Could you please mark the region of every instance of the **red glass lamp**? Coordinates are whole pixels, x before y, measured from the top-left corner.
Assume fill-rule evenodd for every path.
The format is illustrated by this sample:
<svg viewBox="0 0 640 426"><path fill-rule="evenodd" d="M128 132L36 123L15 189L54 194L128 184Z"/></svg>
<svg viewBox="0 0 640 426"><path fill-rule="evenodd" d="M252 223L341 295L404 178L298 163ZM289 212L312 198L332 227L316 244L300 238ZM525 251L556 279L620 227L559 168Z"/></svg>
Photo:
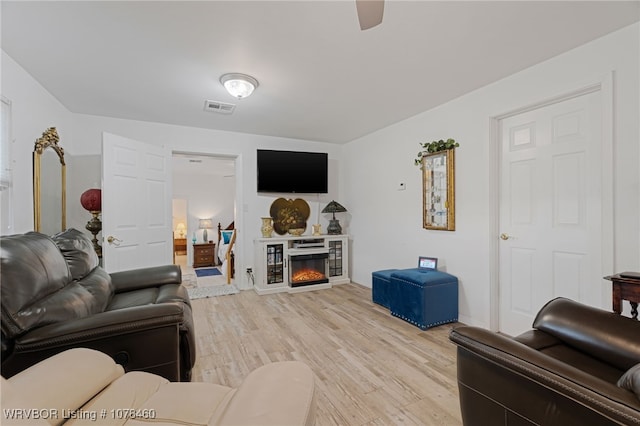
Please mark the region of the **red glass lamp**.
<svg viewBox="0 0 640 426"><path fill-rule="evenodd" d="M80 199L81 206L91 213L93 217L86 225L86 229L92 233L93 237L92 241L96 252L101 258L102 252L101 246L98 243L97 234L102 230L102 225L98 216L101 212L101 190L94 188L86 190L81 196Z"/></svg>
<svg viewBox="0 0 640 426"><path fill-rule="evenodd" d="M92 189L87 189L81 196L80 200L82 207L91 212L101 212L101 190L96 188Z"/></svg>

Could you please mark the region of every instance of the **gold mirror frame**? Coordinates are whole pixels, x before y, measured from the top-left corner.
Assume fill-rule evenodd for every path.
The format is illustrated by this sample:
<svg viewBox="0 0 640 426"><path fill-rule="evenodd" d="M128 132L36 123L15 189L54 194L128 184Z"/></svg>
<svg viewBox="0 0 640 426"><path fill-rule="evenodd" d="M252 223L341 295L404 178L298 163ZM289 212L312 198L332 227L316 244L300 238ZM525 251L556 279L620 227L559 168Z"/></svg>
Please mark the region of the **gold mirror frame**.
<svg viewBox="0 0 640 426"><path fill-rule="evenodd" d="M64 150L58 145L59 141L59 137L55 127L51 127L42 134L42 137L36 140L33 155L33 185L34 207L34 230L52 235L66 229L66 166L64 156ZM52 229L43 229L42 217L44 204L43 202L42 161L42 157L48 148L52 149L57 155L61 166L60 207L61 218L60 229L56 226L52 224ZM50 216L52 215L57 216L56 212L45 211L44 214ZM48 194L56 199L56 194ZM55 205L52 206L48 208L56 209ZM44 176L46 182L48 176ZM56 193L59 188L55 188Z"/></svg>
<svg viewBox="0 0 640 426"><path fill-rule="evenodd" d="M423 228L433 230L442 230L455 231L455 160L454 149L444 150L427 154L422 157L423 191Z"/></svg>

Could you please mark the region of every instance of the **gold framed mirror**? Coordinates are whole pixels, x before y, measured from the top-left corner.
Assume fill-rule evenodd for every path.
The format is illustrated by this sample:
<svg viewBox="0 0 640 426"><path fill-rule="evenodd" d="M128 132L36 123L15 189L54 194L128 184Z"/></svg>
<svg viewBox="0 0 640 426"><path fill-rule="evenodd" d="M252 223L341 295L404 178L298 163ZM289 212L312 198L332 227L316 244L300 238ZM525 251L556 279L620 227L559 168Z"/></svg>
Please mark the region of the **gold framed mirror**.
<svg viewBox="0 0 640 426"><path fill-rule="evenodd" d="M434 230L446 230L451 231L455 230L455 160L454 149L447 149L442 151L426 154L422 157L423 191L423 228Z"/></svg>
<svg viewBox="0 0 640 426"><path fill-rule="evenodd" d="M52 235L66 229L66 167L63 148L59 147L59 137L55 127L51 127L44 132L40 138L36 140L33 155L33 185L34 207L34 230L48 235Z"/></svg>

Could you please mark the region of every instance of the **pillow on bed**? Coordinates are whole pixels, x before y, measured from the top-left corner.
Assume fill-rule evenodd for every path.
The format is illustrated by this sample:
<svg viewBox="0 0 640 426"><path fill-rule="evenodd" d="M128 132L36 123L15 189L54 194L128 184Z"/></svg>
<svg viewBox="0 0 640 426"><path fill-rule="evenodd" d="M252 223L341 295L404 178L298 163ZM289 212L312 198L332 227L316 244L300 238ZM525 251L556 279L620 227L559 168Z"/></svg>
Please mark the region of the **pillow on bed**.
<svg viewBox="0 0 640 426"><path fill-rule="evenodd" d="M224 244L229 244L230 242L233 231L234 230L226 230L221 232L223 243Z"/></svg>

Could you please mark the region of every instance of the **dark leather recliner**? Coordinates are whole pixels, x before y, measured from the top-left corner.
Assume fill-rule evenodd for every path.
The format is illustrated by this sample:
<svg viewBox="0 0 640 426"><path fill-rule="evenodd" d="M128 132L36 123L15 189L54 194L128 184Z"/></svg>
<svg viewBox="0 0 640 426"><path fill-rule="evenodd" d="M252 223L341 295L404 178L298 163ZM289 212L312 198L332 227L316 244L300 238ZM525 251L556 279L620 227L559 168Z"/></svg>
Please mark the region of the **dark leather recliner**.
<svg viewBox="0 0 640 426"><path fill-rule="evenodd" d="M83 347L95 349L109 355L127 371L140 370L160 375L171 381L189 381L196 354L191 304L186 289L181 284L181 272L179 266L171 265L133 270L109 274L99 266L99 260L88 237L79 230L69 229L51 237L36 232L0 237L1 263L0 267L2 351L1 375L8 378L42 360L70 348Z"/></svg>
<svg viewBox="0 0 640 426"><path fill-rule="evenodd" d="M546 304L539 312L533 324L533 329L513 338L477 327L459 326L451 331L450 339L457 344L457 374L462 417L464 425L640 425L640 394L634 394L639 387L628 389L621 378L631 376L639 380L637 367L640 362L640 322L564 298L557 298Z"/></svg>

